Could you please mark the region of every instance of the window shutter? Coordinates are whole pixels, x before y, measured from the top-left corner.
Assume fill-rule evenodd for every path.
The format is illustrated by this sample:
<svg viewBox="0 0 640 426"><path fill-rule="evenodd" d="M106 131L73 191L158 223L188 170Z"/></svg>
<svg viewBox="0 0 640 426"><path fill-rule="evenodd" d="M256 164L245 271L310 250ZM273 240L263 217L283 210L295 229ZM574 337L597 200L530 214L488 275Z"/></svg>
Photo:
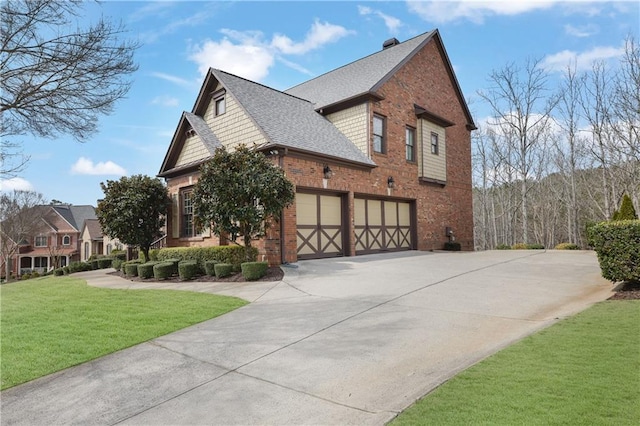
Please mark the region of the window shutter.
<svg viewBox="0 0 640 426"><path fill-rule="evenodd" d="M171 210L172 214L171 229L173 238L179 238L179 219L180 215L179 194L172 194L172 203Z"/></svg>

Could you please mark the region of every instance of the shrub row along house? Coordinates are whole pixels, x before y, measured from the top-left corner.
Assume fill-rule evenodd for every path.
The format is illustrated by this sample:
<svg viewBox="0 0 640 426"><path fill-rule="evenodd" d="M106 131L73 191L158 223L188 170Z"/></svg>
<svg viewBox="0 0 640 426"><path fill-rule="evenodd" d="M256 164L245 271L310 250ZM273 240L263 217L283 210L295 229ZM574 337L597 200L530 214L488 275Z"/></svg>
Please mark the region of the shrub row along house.
<svg viewBox="0 0 640 426"><path fill-rule="evenodd" d="M257 245L272 264L332 256L348 256L386 251L440 249L454 237L464 251L473 249L472 194L470 132L476 129L438 31L433 30L401 43L395 39L387 40L380 51L284 91L279 91L216 69L209 70L191 112L182 114L158 175L164 178L173 201L167 220L167 246L209 246L226 242L195 226L191 190L198 178L199 168L220 146L231 149L241 143L260 150L282 169L296 187L296 202L283 213L282 219Z"/></svg>
<svg viewBox="0 0 640 426"><path fill-rule="evenodd" d="M89 205L80 205L55 204L34 206L31 213L36 220L34 224L27 229L22 229L26 234L21 233L20 242L12 241L10 236L4 233L0 236L9 244L3 244L3 249L11 254L9 261L9 269L14 276L19 276L32 272L45 273L55 268L67 266L73 261L87 261L92 255L101 254L109 254L111 250L126 248L117 240L112 240L102 234L102 230L97 220L94 207ZM0 275L5 276L5 267L6 259L3 259Z"/></svg>

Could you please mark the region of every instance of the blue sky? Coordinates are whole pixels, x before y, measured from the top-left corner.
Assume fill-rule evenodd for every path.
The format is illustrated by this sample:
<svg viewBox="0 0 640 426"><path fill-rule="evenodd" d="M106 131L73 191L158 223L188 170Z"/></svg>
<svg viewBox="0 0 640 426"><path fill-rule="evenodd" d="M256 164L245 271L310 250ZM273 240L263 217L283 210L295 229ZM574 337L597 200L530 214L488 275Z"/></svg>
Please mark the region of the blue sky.
<svg viewBox="0 0 640 426"><path fill-rule="evenodd" d="M640 2L530 1L511 1L494 2L464 1L373 2L357 1L303 2L299 1L221 2L195 1L132 2L110 1L88 5L86 20L94 20L101 15L122 21L128 28L131 36L142 44L135 56L140 69L133 75L133 84L127 98L118 103L113 114L101 118L99 132L79 143L69 137L51 140L22 137L24 154L32 156L28 166L17 178L0 183L2 190L27 189L42 193L47 200L55 199L74 204L96 204L103 194L98 184L124 175L143 174L153 176L157 174L182 112L191 110L206 71L210 67L218 68L282 90L379 50L384 40L393 37L403 41L422 33L438 28L476 122L481 122L490 113L476 93L487 86L489 73L510 63L523 64L527 58L538 58L556 77L573 60L579 68L588 68L594 60L616 61L622 53L624 38L629 35L640 38Z"/></svg>

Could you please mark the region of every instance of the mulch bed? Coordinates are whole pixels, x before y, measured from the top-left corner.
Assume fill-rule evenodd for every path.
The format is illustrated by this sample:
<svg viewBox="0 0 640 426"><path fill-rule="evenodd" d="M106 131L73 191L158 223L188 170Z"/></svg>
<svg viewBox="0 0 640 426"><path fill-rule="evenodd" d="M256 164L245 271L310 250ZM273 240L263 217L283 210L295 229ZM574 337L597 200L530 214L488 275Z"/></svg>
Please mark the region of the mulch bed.
<svg viewBox="0 0 640 426"><path fill-rule="evenodd" d="M623 284L613 296L608 299L610 300L640 300L640 281L630 281Z"/></svg>
<svg viewBox="0 0 640 426"><path fill-rule="evenodd" d="M120 271L116 271L109 274L116 276L135 282L157 282L161 283L180 282L246 282L241 272L225 278L219 278L206 275L200 276L188 281L183 281L177 276L172 277L165 280L159 281L153 278L147 279L143 279L139 277L126 277L124 273ZM267 271L266 275L256 281L279 281L283 279L284 273L280 267L270 267Z"/></svg>

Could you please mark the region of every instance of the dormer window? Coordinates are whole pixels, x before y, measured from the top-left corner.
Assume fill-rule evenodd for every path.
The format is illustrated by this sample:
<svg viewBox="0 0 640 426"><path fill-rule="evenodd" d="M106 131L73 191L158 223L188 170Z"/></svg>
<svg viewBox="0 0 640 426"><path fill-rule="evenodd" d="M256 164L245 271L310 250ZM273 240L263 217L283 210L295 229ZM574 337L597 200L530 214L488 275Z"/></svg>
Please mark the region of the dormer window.
<svg viewBox="0 0 640 426"><path fill-rule="evenodd" d="M225 97L223 94L222 96L215 98L214 103L215 101L215 115L218 116L224 114L226 111L226 102Z"/></svg>
<svg viewBox="0 0 640 426"><path fill-rule="evenodd" d="M62 239L62 245L67 246L69 246L71 243L71 237L68 235L64 235Z"/></svg>

